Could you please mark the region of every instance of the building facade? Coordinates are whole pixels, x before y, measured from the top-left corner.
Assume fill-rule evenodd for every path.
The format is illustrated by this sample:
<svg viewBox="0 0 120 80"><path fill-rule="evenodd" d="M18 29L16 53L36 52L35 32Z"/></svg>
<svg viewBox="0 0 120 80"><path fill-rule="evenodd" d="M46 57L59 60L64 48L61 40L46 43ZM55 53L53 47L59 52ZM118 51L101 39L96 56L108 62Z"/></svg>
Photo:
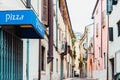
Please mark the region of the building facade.
<svg viewBox="0 0 120 80"><path fill-rule="evenodd" d="M79 67L78 65L79 70L79 74L81 75L78 75L82 78L88 77L87 76L87 70L88 72L87 67L87 55L88 57L87 51L88 41L87 43L88 37L87 38L88 34L88 29L89 28L85 27L84 33L81 38L79 42L79 56L78 61Z"/></svg>
<svg viewBox="0 0 120 80"><path fill-rule="evenodd" d="M86 26L88 29L88 34L86 38L87 50L87 77L89 78L93 78L93 65L94 67L93 62L93 27L94 23L93 23L91 24L90 24Z"/></svg>
<svg viewBox="0 0 120 80"><path fill-rule="evenodd" d="M60 61L60 63L59 67L60 65L60 71L59 69L60 73L59 77L60 75L60 80L70 77L74 76L73 75L73 66L72 68L73 64L73 57L74 47L73 49L74 45L72 43L72 39L75 38L74 34L72 30L72 27L70 19L68 10L67 5L67 4L66 0L59 0L58 16L58 26L59 24L58 29L58 46L59 44L58 49Z"/></svg>
<svg viewBox="0 0 120 80"><path fill-rule="evenodd" d="M72 69L73 61L72 63L73 57L73 51L72 38L75 38L73 33L71 24L69 14L67 7L66 1L62 0L55 0L51 1L45 0L36 0L32 1L28 0L11 0L13 1L5 0L1 0L0 3L0 32L1 47L0 50L0 65L1 63L0 70L0 80L34 80L38 79L45 80L62 80L63 78L72 77L73 75L73 67ZM53 28L51 30L51 24ZM52 19L51 18L48 17L52 17ZM51 21L53 22L48 22ZM49 31L52 30L54 31ZM51 44L52 46L49 45Z"/></svg>
<svg viewBox="0 0 120 80"><path fill-rule="evenodd" d="M109 28L109 51L108 60L108 64L109 68L107 69L109 69L108 74L109 72L108 76L109 74L109 79L113 79L112 78L115 74L120 72L119 66L120 67L118 60L119 62L120 58L120 50L119 43L120 39L119 35L120 31L120 26L119 28L120 24L120 20L118 12L119 14L120 10L116 8L120 7L120 1L115 1L113 0L114 4L113 2L111 6L112 6L112 12L108 15L109 19L108 22L109 26L108 24Z"/></svg>
<svg viewBox="0 0 120 80"><path fill-rule="evenodd" d="M88 69L87 76L89 78L93 78L93 71L94 67L93 60L94 56L93 55L93 37L91 37L89 41L87 52L88 56L87 63L87 71Z"/></svg>
<svg viewBox="0 0 120 80"><path fill-rule="evenodd" d="M108 43L107 45L108 41L107 43L108 39L108 35L107 37L108 33L108 29L106 19L107 21L106 12L106 1L104 0L97 0L96 3L95 7L93 11L92 17L94 21L94 30L93 28L94 32L93 42L94 41L93 43L94 47L94 53L93 64L94 62L93 77L95 78L99 78L101 80L106 80L107 78L107 56L108 50L107 52Z"/></svg>
<svg viewBox="0 0 120 80"><path fill-rule="evenodd" d="M0 29L1 37L0 39L3 44L1 44L0 55L1 55L0 62L1 66L0 71L1 75L0 80L30 80L37 79L40 77L38 76L39 70L39 55L40 51L39 47L42 45L39 45L40 41L38 40L44 38L44 26L41 22L41 16L39 16L41 12L39 9L41 9L41 4L36 4L40 2L38 0L30 2L25 0L14 0L10 1L6 0L1 0L0 3L1 3L0 8L1 6L0 13L0 25L1 25ZM6 46L4 46L4 43L5 43ZM33 65L35 66L30 66ZM6 49L6 53L5 51ZM32 60L31 58L32 56ZM6 65L6 69L5 67ZM4 50L3 48L4 47Z"/></svg>

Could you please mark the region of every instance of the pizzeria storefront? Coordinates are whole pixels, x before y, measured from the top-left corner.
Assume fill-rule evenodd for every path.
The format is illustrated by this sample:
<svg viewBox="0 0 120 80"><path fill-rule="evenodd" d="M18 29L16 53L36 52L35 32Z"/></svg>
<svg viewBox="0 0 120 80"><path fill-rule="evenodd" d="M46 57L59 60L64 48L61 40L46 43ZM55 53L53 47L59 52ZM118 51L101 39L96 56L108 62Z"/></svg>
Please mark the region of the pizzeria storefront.
<svg viewBox="0 0 120 80"><path fill-rule="evenodd" d="M44 27L36 15L33 10L6 10L4 11L0 11L0 80L23 80L23 40L21 39L43 39L44 37Z"/></svg>

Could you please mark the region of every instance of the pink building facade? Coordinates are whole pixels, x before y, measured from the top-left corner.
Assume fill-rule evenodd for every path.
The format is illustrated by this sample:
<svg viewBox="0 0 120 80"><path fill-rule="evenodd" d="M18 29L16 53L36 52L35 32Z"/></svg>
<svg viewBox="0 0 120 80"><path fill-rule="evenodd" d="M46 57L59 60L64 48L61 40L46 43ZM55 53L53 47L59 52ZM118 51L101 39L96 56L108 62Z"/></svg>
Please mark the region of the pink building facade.
<svg viewBox="0 0 120 80"><path fill-rule="evenodd" d="M94 55L93 57L93 38L92 36L89 42L88 51L87 50L88 54L87 66L89 66L87 68L88 72L87 77L92 78L93 78L93 72L94 68L93 59Z"/></svg>
<svg viewBox="0 0 120 80"><path fill-rule="evenodd" d="M88 64L91 64L89 65L88 66L88 73L89 71L91 72L91 76L89 77L98 78L100 80L106 80L107 78L107 62L106 64L107 60L107 44L108 38L107 34L108 32L108 28L106 24L106 0L97 0L93 11L92 17L94 21L93 34L93 55L89 55L88 58Z"/></svg>

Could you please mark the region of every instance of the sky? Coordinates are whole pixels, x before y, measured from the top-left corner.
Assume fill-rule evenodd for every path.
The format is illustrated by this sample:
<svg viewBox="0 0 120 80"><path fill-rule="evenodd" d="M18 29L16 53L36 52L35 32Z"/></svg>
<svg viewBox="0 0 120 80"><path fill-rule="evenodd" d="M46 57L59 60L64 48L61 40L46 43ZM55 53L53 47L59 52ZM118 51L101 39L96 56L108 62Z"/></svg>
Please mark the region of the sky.
<svg viewBox="0 0 120 80"><path fill-rule="evenodd" d="M96 0L66 0L67 2L68 9L70 18L71 20L72 28L74 32L79 32L84 33L84 28L85 26L90 24L93 23L93 20L91 19L93 10L96 3Z"/></svg>

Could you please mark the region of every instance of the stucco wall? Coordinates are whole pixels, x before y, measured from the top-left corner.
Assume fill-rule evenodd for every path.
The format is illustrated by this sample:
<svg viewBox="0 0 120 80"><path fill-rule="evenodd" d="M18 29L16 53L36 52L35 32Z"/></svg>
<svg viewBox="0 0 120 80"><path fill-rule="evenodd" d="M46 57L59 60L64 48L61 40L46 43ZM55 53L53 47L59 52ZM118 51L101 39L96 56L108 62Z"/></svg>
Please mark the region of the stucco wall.
<svg viewBox="0 0 120 80"><path fill-rule="evenodd" d="M36 39L32 40L29 40L29 49L27 46L27 41L25 38L23 41L23 80L26 80L26 67L27 53L27 47L29 50L29 80L32 80L36 78L37 80L38 76L38 58L39 52L38 48L35 47L39 47L39 40L34 40Z"/></svg>
<svg viewBox="0 0 120 80"><path fill-rule="evenodd" d="M97 78L99 78L101 80L106 80L106 75L107 77L106 73L106 69L104 67L104 58L103 53L107 53L107 29L106 24L104 28L103 27L101 23L102 23L102 11L106 10L105 9L105 3L106 3L105 0L100 0L99 1L96 7L94 14L94 51L95 57L94 61L95 59L94 66L94 70L93 74L94 76L92 77ZM98 36L96 36L97 26L98 28ZM101 1L105 1L103 2Z"/></svg>
<svg viewBox="0 0 120 80"><path fill-rule="evenodd" d="M119 16L120 10L120 9L118 9L120 6L120 1L118 1L118 4L114 6L113 5L113 10L109 17L109 23L110 27L113 27L113 38L114 36L113 41L109 41L109 59L114 58L116 59L114 59L115 63L114 65L115 69L114 67L115 74L117 72L120 72L120 70L116 68L120 67L119 63L117 62L120 61L119 51L120 49L120 35L118 38L118 30L117 23L120 19L120 14Z"/></svg>

